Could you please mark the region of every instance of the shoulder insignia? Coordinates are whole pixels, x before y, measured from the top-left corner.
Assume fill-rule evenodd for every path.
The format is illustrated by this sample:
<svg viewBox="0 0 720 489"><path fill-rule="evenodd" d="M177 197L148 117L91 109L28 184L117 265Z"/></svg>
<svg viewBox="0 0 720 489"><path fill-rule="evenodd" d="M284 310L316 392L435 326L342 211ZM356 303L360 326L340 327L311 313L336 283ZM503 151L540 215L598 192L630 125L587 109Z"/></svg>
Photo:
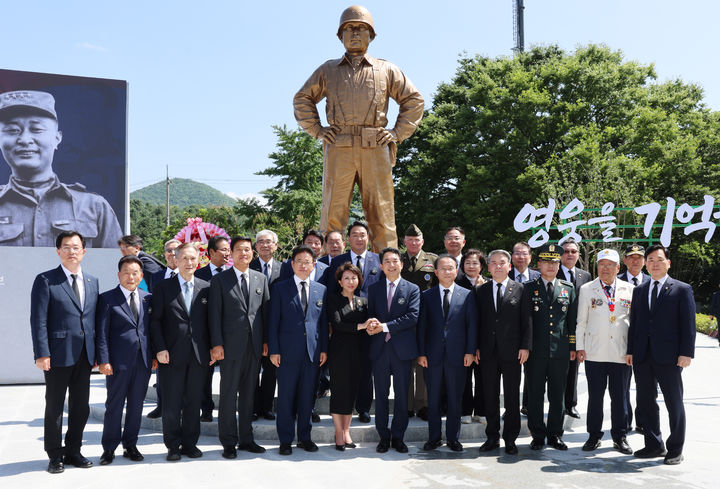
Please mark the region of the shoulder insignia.
<svg viewBox="0 0 720 489"><path fill-rule="evenodd" d="M86 191L86 186L78 182L71 184L65 184L67 188L74 190L82 191Z"/></svg>
<svg viewBox="0 0 720 489"><path fill-rule="evenodd" d="M558 279L558 282L566 286L570 286L574 287L575 286L571 283L573 282L565 281L567 280Z"/></svg>

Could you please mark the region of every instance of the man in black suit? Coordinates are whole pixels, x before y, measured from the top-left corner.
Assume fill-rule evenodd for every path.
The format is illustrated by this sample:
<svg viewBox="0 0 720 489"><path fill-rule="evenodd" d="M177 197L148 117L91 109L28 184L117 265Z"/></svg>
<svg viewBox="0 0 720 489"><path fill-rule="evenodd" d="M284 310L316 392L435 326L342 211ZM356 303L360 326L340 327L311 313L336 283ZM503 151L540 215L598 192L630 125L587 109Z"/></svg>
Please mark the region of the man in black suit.
<svg viewBox="0 0 720 489"><path fill-rule="evenodd" d="M691 286L669 276L670 262L669 251L663 245L652 245L646 250L645 257L651 280L633 289L626 362L634 368L640 410L643 414L642 418L645 446L633 454L639 458L664 457L664 464L678 465L683 459L686 424L683 396L682 370L690 366L694 354L696 330L695 318L696 308ZM657 387L659 383L669 416L670 435L667 440L667 452L660 429L659 408L657 402Z"/></svg>
<svg viewBox="0 0 720 489"><path fill-rule="evenodd" d="M118 264L119 286L101 294L98 301L96 323L96 350L100 373L106 375L107 396L102 439L103 452L100 461L100 466L113 463L115 450L121 441L124 448L123 456L133 461L142 461L145 457L136 449L141 420L143 404L152 367L156 367L157 363L153 358L149 344L150 294L137 288L142 279L142 262L132 254L121 258ZM121 431L123 407L126 403L125 430Z"/></svg>
<svg viewBox="0 0 720 489"><path fill-rule="evenodd" d="M511 266L511 255L505 250L494 250L489 255L489 270L493 279L482 285L477 292L477 299L479 310L478 356L483 377L483 390L487 423L486 432L487 439L480 449L481 453L499 448L500 430L500 413L499 409L500 381L502 376L505 409L504 424L502 436L505 443L505 451L509 454L517 454L518 450L515 442L520 430L519 394L520 390L521 366L527 361L532 343L532 330L530 326L530 303L523 300L523 285L511 280L508 276Z"/></svg>
<svg viewBox="0 0 720 489"><path fill-rule="evenodd" d="M712 319L719 320L720 316L720 290L713 293L711 300L710 311L710 318ZM720 341L720 334L717 339Z"/></svg>
<svg viewBox="0 0 720 489"><path fill-rule="evenodd" d="M325 248L326 254L317 260L329 266L332 260L332 259L344 253L345 247L345 239L343 235L340 231L328 231L325 236Z"/></svg>
<svg viewBox="0 0 720 489"><path fill-rule="evenodd" d="M270 288L280 278L281 263L273 259L278 247L278 238L276 233L271 230L265 229L257 232L255 246L258 256L250 262L250 269L263 273L266 278ZM261 361L261 375L257 382L253 419L256 419L261 416L267 420L276 420L273 410L273 403L275 395L277 375L277 369L272 363L264 352ZM266 344L267 339L263 339Z"/></svg>
<svg viewBox="0 0 720 489"><path fill-rule="evenodd" d="M336 257L325 272L327 277L333 278L337 269L344 263L349 261L361 270L363 277L362 286L355 290L356 295L367 298L369 287L384 277L380 268L380 260L377 254L367 250L369 239L369 228L366 223L359 221L354 221L348 229L348 239L351 250ZM364 355L365 363L358 366L361 376L355 407L358 414L358 420L363 423L369 423L371 419L369 413L373 397L373 386L371 365L368 357ZM338 293L339 285L336 280L328 280L326 284L328 294ZM363 337L362 347L365 352L369 349L370 337Z"/></svg>
<svg viewBox="0 0 720 489"><path fill-rule="evenodd" d="M642 271L645 264L645 248L637 244L632 244L626 248L624 255L624 262L626 269L623 273L618 275L618 279L626 281L636 286L650 280L650 276ZM627 417L627 430L628 434L632 430L633 416L633 411L630 399L630 389L632 381L632 370L630 370L627 380L626 405ZM634 415L636 422L636 431L642 432L642 412L636 408L639 404L636 391L636 407Z"/></svg>
<svg viewBox="0 0 720 489"><path fill-rule="evenodd" d="M59 473L64 471L64 463L83 468L91 467L92 463L81 454L83 432L89 413L89 376L96 357L94 343L96 307L98 296L98 282L96 278L82 271L81 262L86 252L84 237L75 231L64 231L57 236L56 246L61 265L57 268L39 274L35 279L31 294L31 329L35 362L37 367L44 371L45 383L44 447L49 457L48 473ZM68 425L64 448L62 444L62 423L65 398L68 391Z"/></svg>
<svg viewBox="0 0 720 489"><path fill-rule="evenodd" d="M149 292L152 292L154 286L163 281L177 276L177 266L175 258L175 249L182 243L176 239L171 239L164 243L164 257L168 266L152 275L149 282L145 277L149 287ZM160 383L158 379L159 375L159 371L156 366L152 368L156 371L156 381L155 385L157 401L156 407L146 415L148 419L156 419L161 417L162 409L162 397ZM155 366L158 361L154 360Z"/></svg>
<svg viewBox="0 0 720 489"><path fill-rule="evenodd" d="M214 236L209 239L207 247L210 261L207 265L198 269L195 273L195 277L210 283L212 278L226 269L228 263L231 255L231 249L230 244L227 238L223 236ZM201 422L212 422L215 405L212 396L212 380L215 369L213 365L208 368L203 390L203 397L201 403Z"/></svg>
<svg viewBox="0 0 720 489"><path fill-rule="evenodd" d="M158 284L153 293L151 320L151 341L158 360L163 397L162 409L163 439L168 450L167 461L178 461L183 453L191 458L201 457L202 453L196 446L200 431L200 402L207 369L211 363L207 321L208 283L194 277L199 258L199 252L192 243L184 243L175 250L179 273L176 279L166 280Z"/></svg>
<svg viewBox="0 0 720 489"><path fill-rule="evenodd" d="M121 237L118 243L122 256L135 255L143 262L143 271L144 277L151 277L163 269L162 263L154 257L142 251L143 243L141 236L131 234ZM147 290L151 292L151 286L146 279Z"/></svg>
<svg viewBox="0 0 720 489"><path fill-rule="evenodd" d="M577 243L573 238L569 238L561 244L564 251L561 257L561 266L557 276L560 280L565 280L572 283L575 287L576 292L575 297L577 301L579 288L586 283L592 281L592 276L587 271L577 268L576 265L579 258L579 248ZM579 420L580 416L576 408L577 402L578 361L572 358L569 362L565 395L565 414Z"/></svg>
<svg viewBox="0 0 720 489"><path fill-rule="evenodd" d="M252 238L239 236L232 239L231 245L232 249L233 267L220 273L212 280L209 295L209 321L213 360L220 361L220 394L218 420L219 439L223 447L222 457L231 459L237 456L236 447L254 453L264 453L266 449L256 444L253 438L252 421L254 393L262 355L268 351L263 351L264 339L267 335L265 329L269 291L266 277L260 272L248 269L253 256Z"/></svg>

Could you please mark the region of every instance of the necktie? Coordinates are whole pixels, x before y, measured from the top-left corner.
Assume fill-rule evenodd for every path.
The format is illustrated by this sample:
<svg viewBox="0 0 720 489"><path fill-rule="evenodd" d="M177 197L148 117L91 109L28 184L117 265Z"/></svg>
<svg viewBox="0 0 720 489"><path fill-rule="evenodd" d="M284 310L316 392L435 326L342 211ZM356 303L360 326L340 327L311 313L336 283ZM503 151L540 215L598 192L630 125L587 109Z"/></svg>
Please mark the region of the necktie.
<svg viewBox="0 0 720 489"><path fill-rule="evenodd" d="M72 282L72 289L74 293L79 304L83 305L82 304L79 288L79 287L77 283L77 274L71 274Z"/></svg>
<svg viewBox="0 0 720 489"><path fill-rule="evenodd" d="M574 286L575 284L575 278L573 273L570 269L568 272L571 284L572 282L573 284Z"/></svg>
<svg viewBox="0 0 720 489"><path fill-rule="evenodd" d="M303 281L299 284L301 285L301 301L303 308L304 313L306 314L307 310L308 300L306 288L306 283L307 282Z"/></svg>
<svg viewBox="0 0 720 489"><path fill-rule="evenodd" d="M135 296L136 292L132 291L130 295L130 308L136 323L139 321L139 315L138 306L136 302Z"/></svg>
<svg viewBox="0 0 720 489"><path fill-rule="evenodd" d="M414 270L417 263L417 257L413 257L410 259L411 263L411 269Z"/></svg>
<svg viewBox="0 0 720 489"><path fill-rule="evenodd" d="M658 293L658 290L659 282L655 280L651 295L650 306L650 310L653 311L655 307Z"/></svg>
<svg viewBox="0 0 720 489"><path fill-rule="evenodd" d="M267 263L265 263L263 267L263 272L266 277L268 280L269 282L270 276L269 267Z"/></svg>
<svg viewBox="0 0 720 489"><path fill-rule="evenodd" d="M190 282L185 282L184 287L185 288L184 295L184 299L186 307L188 314L190 314L191 308L192 297L192 293L191 289Z"/></svg>
<svg viewBox="0 0 720 489"><path fill-rule="evenodd" d="M632 279L634 287L635 286L639 285L638 284L637 277L633 277Z"/></svg>
<svg viewBox="0 0 720 489"><path fill-rule="evenodd" d="M171 271L170 276L170 278L174 278L177 274L177 272L175 271Z"/></svg>
<svg viewBox="0 0 720 489"><path fill-rule="evenodd" d="M248 306L249 308L249 290L248 285L245 274L241 274L241 291L247 308Z"/></svg>
<svg viewBox="0 0 720 489"><path fill-rule="evenodd" d="M390 281L388 289L387 304L387 310L389 314L389 312L391 307L392 299L394 294L393 294L395 283L391 282ZM389 341L391 337L389 330L386 334L385 338L385 342Z"/></svg>
<svg viewBox="0 0 720 489"><path fill-rule="evenodd" d="M361 257L362 256L358 255L356 261L356 265L358 269L360 269L361 274L362 274Z"/></svg>
<svg viewBox="0 0 720 489"><path fill-rule="evenodd" d="M524 275L522 274L517 274L516 279L517 282L519 283L523 283L524 277Z"/></svg>
<svg viewBox="0 0 720 489"><path fill-rule="evenodd" d="M222 270L222 268L220 267L216 267L212 274L213 276L221 272Z"/></svg>
<svg viewBox="0 0 720 489"><path fill-rule="evenodd" d="M547 287L547 291L548 297L552 302L554 290L554 287L552 282L548 282Z"/></svg>
<svg viewBox="0 0 720 489"><path fill-rule="evenodd" d="M443 292L444 293L443 298L442 304L444 317L447 318L449 311L450 303L449 299L449 295L450 289L445 288Z"/></svg>
<svg viewBox="0 0 720 489"><path fill-rule="evenodd" d="M611 292L611 286L609 285L605 285L604 287L606 294L607 297L612 297Z"/></svg>
<svg viewBox="0 0 720 489"><path fill-rule="evenodd" d="M499 311L501 305L502 299L502 292L501 294L502 283L498 283L497 285L496 300L496 312Z"/></svg>

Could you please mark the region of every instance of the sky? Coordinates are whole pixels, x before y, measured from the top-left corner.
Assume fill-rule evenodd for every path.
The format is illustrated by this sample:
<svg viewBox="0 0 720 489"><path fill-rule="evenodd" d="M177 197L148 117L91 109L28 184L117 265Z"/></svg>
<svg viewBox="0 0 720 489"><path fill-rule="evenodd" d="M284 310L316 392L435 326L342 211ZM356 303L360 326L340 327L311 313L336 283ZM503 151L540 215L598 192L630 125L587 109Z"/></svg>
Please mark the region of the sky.
<svg viewBox="0 0 720 489"><path fill-rule="evenodd" d="M92 0L4 2L0 35L0 68L7 69L126 80L129 84L128 137L129 188L130 192L164 179L167 165L171 177L189 178L206 183L234 197L257 195L276 181L254 174L272 164L267 155L276 149L273 124L296 129L291 98L313 71L325 60L340 57L344 51L336 35L340 13L350 2L307 0L276 0L271 2L158 0L107 2ZM591 43L601 43L624 53L626 59L654 65L660 82L677 78L702 86L708 108L720 111L720 65L716 51L717 33L710 37L720 16L720 2L709 0L602 0L525 0L525 46L556 44L569 51ZM414 82L430 108L437 85L452 79L461 55L511 56L513 47L512 0L373 0L362 3L372 12L377 36L368 49L371 55L394 62ZM391 126L398 110L390 110ZM318 109L324 118L324 101Z"/></svg>

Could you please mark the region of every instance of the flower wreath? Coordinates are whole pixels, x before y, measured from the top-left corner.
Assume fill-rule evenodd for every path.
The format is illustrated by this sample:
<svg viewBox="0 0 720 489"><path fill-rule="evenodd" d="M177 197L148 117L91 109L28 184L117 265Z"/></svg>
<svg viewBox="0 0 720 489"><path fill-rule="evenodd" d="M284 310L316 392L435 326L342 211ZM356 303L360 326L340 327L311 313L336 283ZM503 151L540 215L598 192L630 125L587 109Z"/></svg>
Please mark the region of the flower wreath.
<svg viewBox="0 0 720 489"><path fill-rule="evenodd" d="M209 263L209 257L207 249L207 244L210 238L217 236L223 236L230 242L230 237L224 229L212 223L203 222L202 217L187 218L187 225L176 234L173 238L185 243L191 242L198 243L198 249L200 253L200 258L198 268L205 266ZM229 265L232 266L232 259L230 259Z"/></svg>

